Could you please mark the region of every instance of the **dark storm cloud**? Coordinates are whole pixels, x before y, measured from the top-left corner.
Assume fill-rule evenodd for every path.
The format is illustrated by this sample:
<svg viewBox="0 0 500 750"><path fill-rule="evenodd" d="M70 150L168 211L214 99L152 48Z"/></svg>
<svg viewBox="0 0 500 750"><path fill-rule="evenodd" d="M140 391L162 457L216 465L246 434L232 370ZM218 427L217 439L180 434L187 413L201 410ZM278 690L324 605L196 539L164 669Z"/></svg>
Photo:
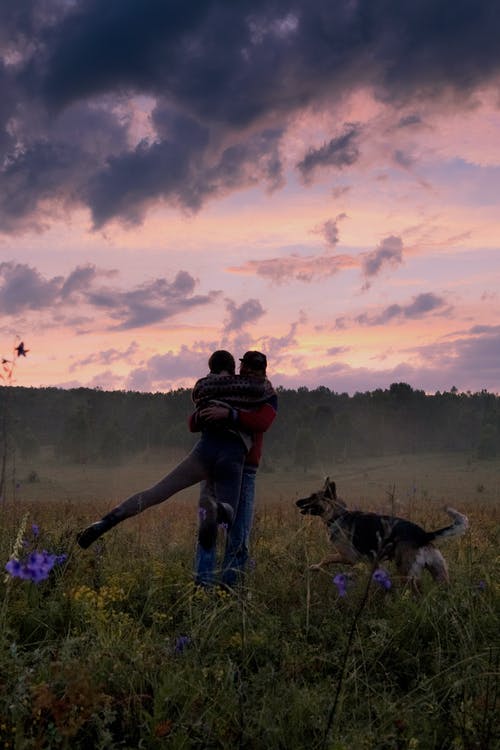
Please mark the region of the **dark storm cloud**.
<svg viewBox="0 0 500 750"><path fill-rule="evenodd" d="M3 0L0 4L0 44L7 45L7 49L17 49L24 50L30 40L37 38L50 23L53 18L59 24L72 5L65 0Z"/></svg>
<svg viewBox="0 0 500 750"><path fill-rule="evenodd" d="M6 231L15 231L17 227L22 229L27 220L39 213L38 222L43 221L44 202L52 202L52 211L56 212L55 204L64 207L70 207L81 201L86 191L86 185L103 163L126 147L126 126L113 114L100 107L78 103L50 121L35 103L26 105L28 112L25 122L14 118L11 129L11 140L15 142L15 147L5 152L3 163L0 167L0 228Z"/></svg>
<svg viewBox="0 0 500 750"><path fill-rule="evenodd" d="M8 154L15 145L15 140L9 126L9 122L16 105L18 94L12 75L0 58L0 90L1 94L0 99L0 157L4 157L5 154Z"/></svg>
<svg viewBox="0 0 500 750"><path fill-rule="evenodd" d="M421 293L414 298L411 303L405 305L393 304L387 307L380 313L372 316L365 314L359 315L355 319L358 324L372 326L382 325L390 321L400 319L418 319L423 317L430 313L448 314L451 308L448 305L445 299L432 293Z"/></svg>
<svg viewBox="0 0 500 750"><path fill-rule="evenodd" d="M12 232L40 210L54 211L54 202L89 206L97 227L115 217L138 222L149 204L160 198L189 209L198 209L207 199L264 179L273 188L281 183L280 141L289 117L305 106L335 101L358 88L367 87L388 104L418 106L418 99L430 98L439 103L449 92L455 106L468 106L468 95L494 81L500 71L500 17L497 0L434 1L386 0L380 4L367 0L298 0L292 5L286 0L191 0L78 0L4 0L0 5L0 82L3 91L0 100L1 229ZM349 126L323 145L311 144L297 167L307 181L322 167L346 168L358 159L360 132L356 126ZM127 126L112 104L133 94L146 94L158 102L151 121L157 135L140 146L124 137ZM87 121L81 132L63 119L72 108L91 109L101 101L108 119L101 112ZM184 119L185 128L171 128L165 109ZM398 120L401 128L419 125L417 113ZM264 134L274 129L274 140ZM117 138L107 138L112 129Z"/></svg>
<svg viewBox="0 0 500 750"><path fill-rule="evenodd" d="M241 0L237 4L221 0L194 0L190 4L179 0L109 0L104 11L101 0L87 0L79 3L58 23L52 24L44 36L44 83L47 96L60 105L76 98L122 89L165 92L209 118L245 124L269 110L269 105L285 111L312 99L325 90L341 91L354 83L371 83L381 88L380 96L406 98L423 92L436 93L445 85L467 90L497 73L500 57L497 43L499 23L496 0L464 0L460 3L400 0L388 0L379 5L366 0L354 3L349 0L300 0L292 5L284 0Z"/></svg>
<svg viewBox="0 0 500 750"><path fill-rule="evenodd" d="M143 140L134 150L109 159L107 165L90 179L84 196L91 210L95 226L99 227L116 215L131 223L141 221L150 202L163 198L189 210L197 210L209 196L216 196L240 187L265 182L271 190L281 184L281 162L278 149L281 132L273 130L267 130L250 137L243 143L237 143L227 147L219 154L207 153L208 131L187 118L182 117L175 137L152 143Z"/></svg>

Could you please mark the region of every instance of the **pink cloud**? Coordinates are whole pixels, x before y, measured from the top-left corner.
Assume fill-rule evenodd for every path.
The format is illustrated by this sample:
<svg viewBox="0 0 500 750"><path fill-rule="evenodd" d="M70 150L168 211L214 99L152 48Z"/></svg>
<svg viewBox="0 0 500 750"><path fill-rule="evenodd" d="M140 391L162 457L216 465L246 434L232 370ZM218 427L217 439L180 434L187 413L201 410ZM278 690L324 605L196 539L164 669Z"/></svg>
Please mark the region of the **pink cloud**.
<svg viewBox="0 0 500 750"><path fill-rule="evenodd" d="M281 258L275 258L260 260L251 260L240 266L234 266L227 269L233 273L253 275L259 276L278 284L294 281L310 282L327 277L332 276L345 269L356 267L359 263L351 256L346 254L342 255L330 255L326 253L315 256L306 256L292 255Z"/></svg>

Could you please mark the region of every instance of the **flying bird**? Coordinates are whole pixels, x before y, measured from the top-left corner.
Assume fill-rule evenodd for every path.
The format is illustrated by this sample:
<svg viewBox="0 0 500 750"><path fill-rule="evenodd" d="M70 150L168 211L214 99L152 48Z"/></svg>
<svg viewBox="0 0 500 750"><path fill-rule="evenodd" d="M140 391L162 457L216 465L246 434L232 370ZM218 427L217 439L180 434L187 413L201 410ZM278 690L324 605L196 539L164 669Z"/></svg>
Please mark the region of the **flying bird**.
<svg viewBox="0 0 500 750"><path fill-rule="evenodd" d="M24 342L21 341L19 345L15 347L15 351L17 351L17 355L18 357L22 356L26 357L26 354L30 351L26 349L25 350Z"/></svg>

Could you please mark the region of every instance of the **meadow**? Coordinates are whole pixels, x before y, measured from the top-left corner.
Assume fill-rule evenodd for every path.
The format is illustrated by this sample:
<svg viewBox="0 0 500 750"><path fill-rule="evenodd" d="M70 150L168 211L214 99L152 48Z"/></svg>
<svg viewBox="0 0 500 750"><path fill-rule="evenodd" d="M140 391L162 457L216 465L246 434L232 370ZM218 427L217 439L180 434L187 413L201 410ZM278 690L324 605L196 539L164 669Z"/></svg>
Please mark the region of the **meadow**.
<svg viewBox="0 0 500 750"><path fill-rule="evenodd" d="M319 519L301 517L292 501L320 487L326 471L260 473L251 565L243 588L231 594L219 588L206 592L193 587L192 571L197 514L195 488L121 525L85 552L74 546L75 531L98 517L119 500L160 477L177 458L139 460L115 467L60 465L38 459L35 475L32 465L19 465L0 509L0 645L0 749L99 748L204 748L370 750L494 750L500 741L494 715L498 708L498 541L500 494L500 461L481 461L459 454L381 457L340 462L327 469L350 507L397 513L433 529L449 523L442 509L447 503L470 515L470 531L441 545L450 567L451 586L443 589L426 579L422 596L418 600L398 586L393 566L383 564L394 584L388 591L373 581L367 565L316 572L308 570L329 548ZM66 557L39 584L10 576L3 568L14 552L20 558L35 549ZM339 572L348 574L346 595L341 597L332 577Z"/></svg>

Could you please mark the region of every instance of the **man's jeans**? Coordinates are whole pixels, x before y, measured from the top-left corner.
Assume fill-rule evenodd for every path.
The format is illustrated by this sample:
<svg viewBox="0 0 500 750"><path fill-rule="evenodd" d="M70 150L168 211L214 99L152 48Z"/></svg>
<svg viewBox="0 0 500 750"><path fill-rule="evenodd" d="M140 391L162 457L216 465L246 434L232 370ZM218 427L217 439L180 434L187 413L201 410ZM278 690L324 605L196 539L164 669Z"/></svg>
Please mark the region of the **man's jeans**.
<svg viewBox="0 0 500 750"><path fill-rule="evenodd" d="M240 495L235 517L232 525L228 532L222 568L221 582L233 588L242 579L248 559L249 551L249 542L253 519L255 492L256 468L245 466L243 472ZM196 582L203 586L212 586L216 581L215 571L216 565L216 544L210 550L205 550L198 544L196 552Z"/></svg>

